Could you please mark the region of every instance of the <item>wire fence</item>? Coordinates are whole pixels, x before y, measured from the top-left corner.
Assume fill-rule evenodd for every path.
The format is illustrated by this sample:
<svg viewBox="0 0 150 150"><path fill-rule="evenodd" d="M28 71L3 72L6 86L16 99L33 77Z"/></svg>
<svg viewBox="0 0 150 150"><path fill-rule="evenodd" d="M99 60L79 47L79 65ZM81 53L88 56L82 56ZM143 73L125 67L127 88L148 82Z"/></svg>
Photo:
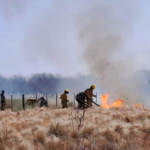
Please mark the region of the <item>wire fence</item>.
<svg viewBox="0 0 150 150"><path fill-rule="evenodd" d="M33 109L35 107L39 107L40 105L40 101L38 101L39 98L44 97L47 101L49 109L50 108L60 108L62 107L61 102L60 95L63 93L57 93L53 96L50 94L44 94L39 93L35 94L32 94L28 95L24 94L14 95L6 95L6 109L8 109L14 112L28 109ZM76 107L77 104L75 96L76 96L76 93L73 93L68 95L69 102L68 103L68 107ZM97 104L97 96L95 101ZM97 93L95 94L97 95Z"/></svg>
<svg viewBox="0 0 150 150"><path fill-rule="evenodd" d="M60 96L63 93L56 93L56 94L52 96L51 94L44 94L39 93L35 94L27 94L29 95L24 94L14 95L6 95L6 105L5 110L9 110L10 111L15 112L28 109L32 109L36 107L40 107L40 101L37 100L42 97L44 97L47 101L49 109L50 108L62 108ZM69 94L68 97L69 100L68 107L75 107L77 106L77 102L75 96L76 98L76 93L71 93L73 94ZM148 102L144 102L144 100L141 104L145 107L148 108L150 108L150 106ZM97 92L96 94L96 99L95 97L94 102L98 103L101 101L97 99L100 95L99 96ZM29 103L29 99L33 99L33 101L30 101ZM101 94L100 92L99 94Z"/></svg>
<svg viewBox="0 0 150 150"><path fill-rule="evenodd" d="M53 96L50 94L44 94L38 93L34 95L27 95L23 94L19 95L6 95L6 109L8 109L14 112L28 109L32 109L36 107L39 107L40 105L40 101L38 101L39 98L44 97L47 101L49 109L50 108L59 108L63 107L61 106L61 102L60 95L63 93L57 93ZM69 101L68 103L68 107L75 107L77 103L76 102L75 95L76 95L74 92L73 94L69 94L68 97Z"/></svg>

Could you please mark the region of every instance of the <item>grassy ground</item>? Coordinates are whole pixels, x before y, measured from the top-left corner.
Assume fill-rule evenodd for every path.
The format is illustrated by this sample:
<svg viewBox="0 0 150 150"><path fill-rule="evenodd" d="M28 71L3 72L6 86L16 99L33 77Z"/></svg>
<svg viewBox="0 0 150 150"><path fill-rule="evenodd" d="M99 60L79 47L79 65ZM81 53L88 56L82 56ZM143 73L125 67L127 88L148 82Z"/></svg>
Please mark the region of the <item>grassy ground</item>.
<svg viewBox="0 0 150 150"><path fill-rule="evenodd" d="M9 99L7 99L6 104L6 110L4 111L9 111L13 110L13 112L15 112L23 110L22 99L17 99L13 100L13 106L12 104L13 108L11 106L11 100ZM50 100L48 102L48 106L49 108L61 108L62 107L60 103L61 102L58 102L57 107L56 106L56 102L54 102ZM25 109L32 109L36 107L39 107L40 103L41 102L39 102L34 105L29 105L26 103L27 101L26 99L25 102ZM70 107L73 107L74 105L74 104L72 101L68 103L69 108ZM1 108L1 104L0 102L0 106Z"/></svg>
<svg viewBox="0 0 150 150"><path fill-rule="evenodd" d="M0 150L150 150L150 110L142 108L138 108L128 107L117 109L118 108L109 109L109 110L98 107L89 108L85 111L74 108L64 109L58 109L46 108L36 108L24 111L16 112L0 112Z"/></svg>

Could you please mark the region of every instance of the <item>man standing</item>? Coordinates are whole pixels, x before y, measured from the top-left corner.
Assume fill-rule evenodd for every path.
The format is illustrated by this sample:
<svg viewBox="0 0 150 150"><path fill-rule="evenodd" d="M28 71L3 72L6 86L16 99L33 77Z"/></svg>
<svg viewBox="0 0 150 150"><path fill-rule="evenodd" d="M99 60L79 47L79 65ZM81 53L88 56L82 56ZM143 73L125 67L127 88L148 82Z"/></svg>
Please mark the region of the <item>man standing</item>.
<svg viewBox="0 0 150 150"><path fill-rule="evenodd" d="M67 99L67 95L69 92L68 88L67 90L65 90L63 94L60 96L62 106L63 110L64 108L68 108L68 104L66 104L70 101Z"/></svg>
<svg viewBox="0 0 150 150"><path fill-rule="evenodd" d="M2 89L1 98L1 111L4 111L5 109L5 101L6 101L5 97L4 93L5 95L5 91L3 90Z"/></svg>
<svg viewBox="0 0 150 150"><path fill-rule="evenodd" d="M91 85L91 87L89 89L85 90L87 100L87 104L91 106L92 106L92 101L90 101L94 98L92 97L96 97L97 96L93 94L93 90L97 87L95 85Z"/></svg>

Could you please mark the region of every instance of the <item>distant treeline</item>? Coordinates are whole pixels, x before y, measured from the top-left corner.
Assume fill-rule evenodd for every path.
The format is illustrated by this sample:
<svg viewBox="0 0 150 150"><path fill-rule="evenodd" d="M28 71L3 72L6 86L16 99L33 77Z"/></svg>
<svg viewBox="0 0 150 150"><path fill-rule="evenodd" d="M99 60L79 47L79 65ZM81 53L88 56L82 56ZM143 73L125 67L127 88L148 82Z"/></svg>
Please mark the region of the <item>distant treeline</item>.
<svg viewBox="0 0 150 150"><path fill-rule="evenodd" d="M35 74L30 77L27 78L21 75L17 75L7 78L3 76L0 76L0 87L1 91L2 89L6 91L6 93L11 94L23 94L21 93L28 94L33 94L38 93L49 94L51 93L53 95L58 92L58 93L63 92L63 90L67 88L72 92L76 92L80 90L82 90L87 87L89 87L89 84L93 84L94 80L90 75L78 75L74 77L62 77L61 75L57 75L49 74L41 73L43 74Z"/></svg>

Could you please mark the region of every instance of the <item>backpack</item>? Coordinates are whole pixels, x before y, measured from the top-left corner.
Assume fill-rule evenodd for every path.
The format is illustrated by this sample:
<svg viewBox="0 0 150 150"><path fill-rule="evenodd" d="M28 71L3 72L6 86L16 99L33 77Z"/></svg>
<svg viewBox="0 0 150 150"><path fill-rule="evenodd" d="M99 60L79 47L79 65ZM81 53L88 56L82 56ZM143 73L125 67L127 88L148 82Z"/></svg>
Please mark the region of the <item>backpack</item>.
<svg viewBox="0 0 150 150"><path fill-rule="evenodd" d="M76 101L79 102L83 101L85 99L86 95L84 92L81 92L77 94L76 97Z"/></svg>

